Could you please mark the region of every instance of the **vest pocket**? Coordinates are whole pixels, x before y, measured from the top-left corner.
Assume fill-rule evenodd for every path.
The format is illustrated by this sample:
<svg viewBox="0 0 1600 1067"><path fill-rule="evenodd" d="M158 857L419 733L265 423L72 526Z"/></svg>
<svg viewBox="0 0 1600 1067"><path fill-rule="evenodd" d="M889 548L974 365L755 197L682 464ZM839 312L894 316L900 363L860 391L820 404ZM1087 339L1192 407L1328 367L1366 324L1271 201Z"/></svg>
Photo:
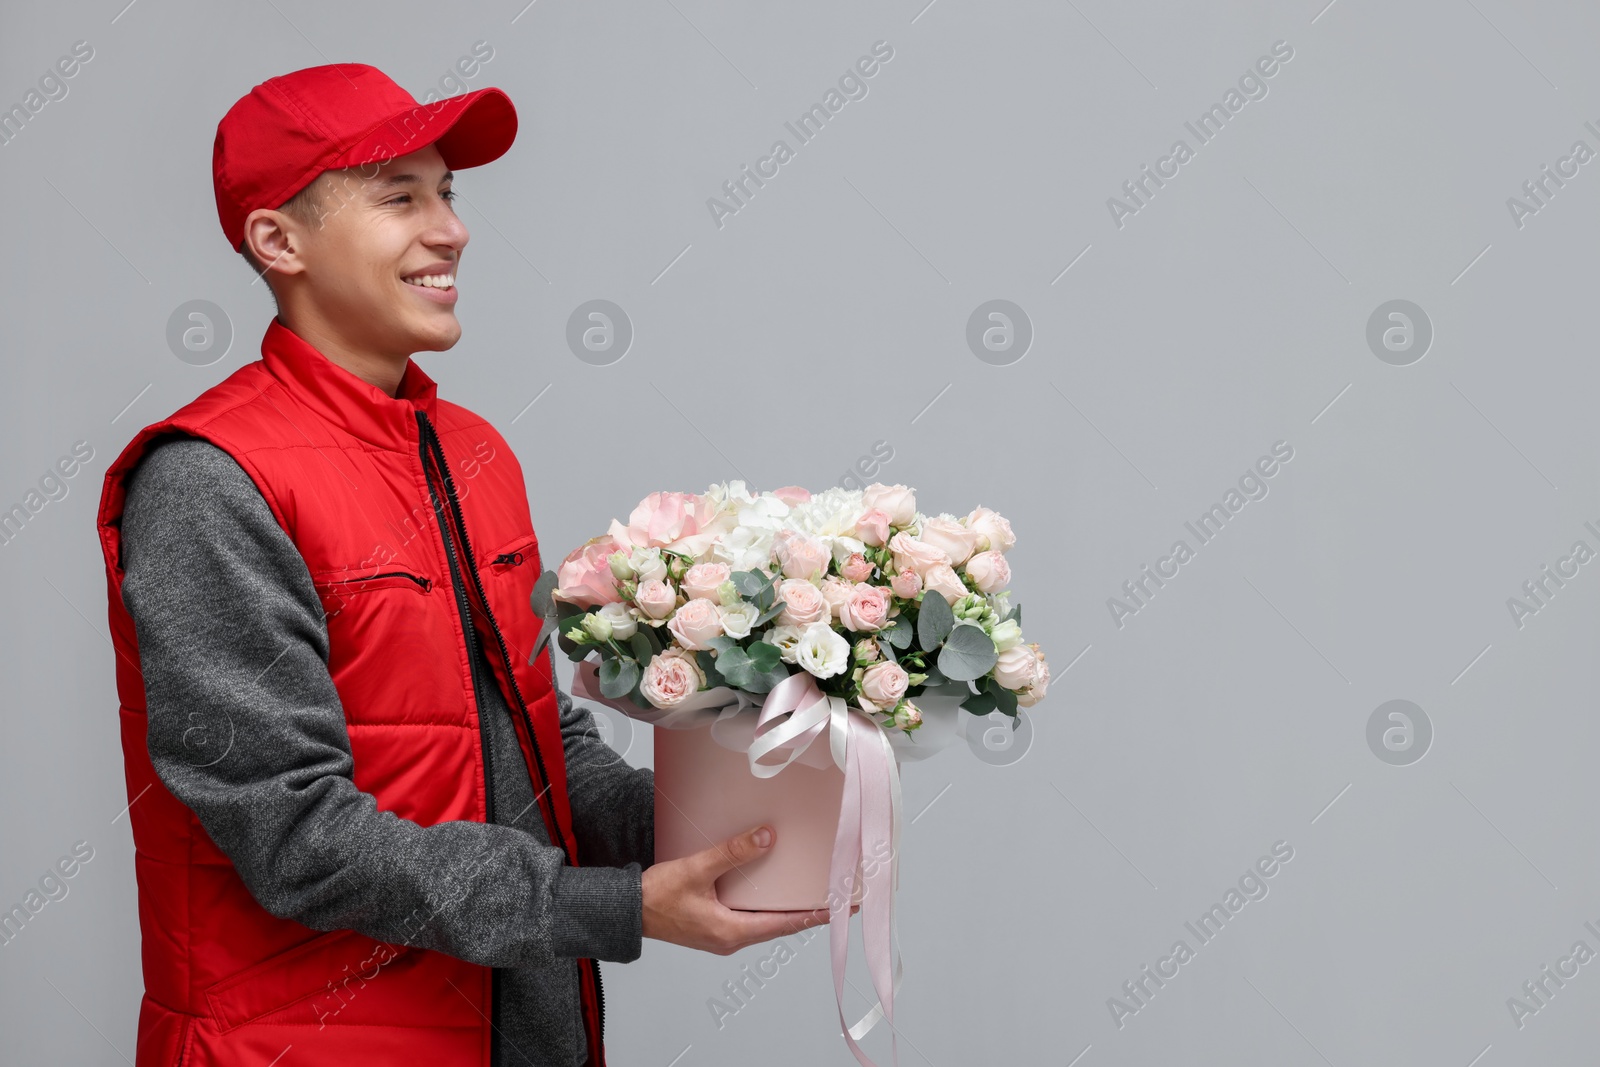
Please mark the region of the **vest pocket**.
<svg viewBox="0 0 1600 1067"><path fill-rule="evenodd" d="M494 574L503 573L524 565L533 564L536 571L538 560L538 546L536 534L523 534L494 550L484 553L480 563L480 568L487 568Z"/></svg>
<svg viewBox="0 0 1600 1067"><path fill-rule="evenodd" d="M307 1001L302 1022L315 1023L337 1014L344 1004L339 983L352 974L363 983L376 975L376 969L411 949L382 943L350 929L324 933L209 986L205 993L213 1017L223 1033Z"/></svg>
<svg viewBox="0 0 1600 1067"><path fill-rule="evenodd" d="M330 619L342 611L348 596L386 589L406 589L424 595L430 594L435 586L432 578L400 567L384 567L371 574L354 573L348 567L323 570L312 573L313 583L324 607L326 617Z"/></svg>

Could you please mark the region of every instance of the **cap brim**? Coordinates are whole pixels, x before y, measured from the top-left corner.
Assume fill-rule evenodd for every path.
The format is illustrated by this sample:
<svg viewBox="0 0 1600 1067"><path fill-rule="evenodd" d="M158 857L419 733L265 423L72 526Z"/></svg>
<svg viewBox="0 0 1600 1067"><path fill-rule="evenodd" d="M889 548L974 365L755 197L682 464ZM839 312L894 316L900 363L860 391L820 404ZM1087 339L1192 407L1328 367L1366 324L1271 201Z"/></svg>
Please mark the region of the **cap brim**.
<svg viewBox="0 0 1600 1067"><path fill-rule="evenodd" d="M420 103L397 114L378 126L328 169L350 167L410 154L434 143L448 168L456 170L484 165L502 156L514 142L519 122L511 99L499 88L488 87L430 103Z"/></svg>

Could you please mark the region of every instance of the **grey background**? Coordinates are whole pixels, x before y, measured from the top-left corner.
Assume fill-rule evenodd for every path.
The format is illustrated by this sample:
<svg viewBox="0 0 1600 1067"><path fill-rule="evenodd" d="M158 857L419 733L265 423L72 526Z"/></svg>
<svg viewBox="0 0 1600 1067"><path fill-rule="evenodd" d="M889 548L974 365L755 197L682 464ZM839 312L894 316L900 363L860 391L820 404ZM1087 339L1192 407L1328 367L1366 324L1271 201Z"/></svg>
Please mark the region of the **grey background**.
<svg viewBox="0 0 1600 1067"><path fill-rule="evenodd" d="M91 842L93 859L0 955L0 1024L7 1062L119 1063L131 1055L141 983L132 863L95 511L104 469L132 435L256 356L271 303L219 234L208 170L216 120L265 77L330 61L373 62L420 98L480 39L495 55L465 87L502 86L520 108L520 139L497 163L457 176L471 240L460 274L462 343L418 358L447 396L491 418L518 451L548 563L658 487L698 491L716 479L826 487L882 439L894 450L877 477L916 486L925 512L994 506L1015 524L1014 589L1056 675L1025 750L983 760L962 744L904 772L907 825L897 912L907 974L896 1009L903 1064L1569 1064L1593 1058L1600 964L1591 962L1519 1029L1505 1003L1600 922L1600 866L1592 840L1600 563L1591 562L1519 629L1506 601L1599 523L1592 268L1600 163L1590 163L1519 229L1506 201L1600 122L1592 6L1495 0L1303 3L707 3L184 3L5 4L0 20L0 103L14 103L79 39L96 55L0 154L6 240L0 275L9 382L0 434L0 506L11 507L80 439L95 459L0 552L6 708L0 762L0 904L10 908L76 840ZM706 1004L766 947L723 959L650 941L637 964L606 967L610 1049L617 1064L853 1063L837 1031L825 942L815 941L719 1030ZM1122 629L1105 605L1280 439L1295 458ZM757 157L879 39L895 57L720 230L704 202ZM1138 214L1115 226L1105 201L1161 155L1279 39L1295 56ZM1279 840L1294 858L1121 1029L1106 1005ZM1406 367L1382 362L1365 343L1368 316L1396 298L1419 304L1435 330L1427 356ZM623 307L636 333L624 359L598 367L567 350L567 317L594 298ZM165 340L169 315L191 299L222 307L235 333L231 350L206 367L177 359ZM993 298L1017 303L1035 332L1023 359L992 367L966 347L968 315ZM1368 717L1397 698L1422 707L1434 731L1425 759L1397 767L1368 749ZM887 1063L889 1031L880 1023L866 1048ZM642 727L627 758L649 763ZM846 988L851 1022L869 1002Z"/></svg>

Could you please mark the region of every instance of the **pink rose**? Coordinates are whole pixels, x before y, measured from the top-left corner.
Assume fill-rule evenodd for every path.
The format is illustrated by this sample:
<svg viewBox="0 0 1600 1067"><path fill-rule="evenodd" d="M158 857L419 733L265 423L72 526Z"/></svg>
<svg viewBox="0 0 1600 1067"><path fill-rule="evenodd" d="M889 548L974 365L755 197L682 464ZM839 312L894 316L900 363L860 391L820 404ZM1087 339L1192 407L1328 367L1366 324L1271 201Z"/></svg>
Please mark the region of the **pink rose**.
<svg viewBox="0 0 1600 1067"><path fill-rule="evenodd" d="M705 554L729 521L711 500L689 493L657 492L649 495L635 507L626 526L613 519L609 533L619 544L629 547L660 547L682 552L697 560Z"/></svg>
<svg viewBox="0 0 1600 1067"><path fill-rule="evenodd" d="M818 587L803 579L789 578L779 583L778 598L786 605L776 618L777 623L797 626L803 628L812 623L826 621L831 617L831 608Z"/></svg>
<svg viewBox="0 0 1600 1067"><path fill-rule="evenodd" d="M586 609L621 600L609 562L609 555L619 549L615 541L609 534L589 540L570 553L558 568L558 587L552 596Z"/></svg>
<svg viewBox="0 0 1600 1067"><path fill-rule="evenodd" d="M869 508L858 518L855 528L856 536L865 543L875 547L882 546L890 536L890 515L880 508Z"/></svg>
<svg viewBox="0 0 1600 1067"><path fill-rule="evenodd" d="M941 563L929 568L924 577L925 589L940 593L949 602L953 604L970 592L950 565Z"/></svg>
<svg viewBox="0 0 1600 1067"><path fill-rule="evenodd" d="M1002 687L1012 690L1024 690L1034 685L1040 679L1042 658L1037 653L1037 645L1015 645L1000 653L994 672L994 678Z"/></svg>
<svg viewBox="0 0 1600 1067"><path fill-rule="evenodd" d="M954 520L936 517L927 519L922 524L919 537L922 541L944 551L953 565L960 565L972 554L977 542L977 533Z"/></svg>
<svg viewBox="0 0 1600 1067"><path fill-rule="evenodd" d="M888 621L891 598L889 590L885 587L867 584L858 584L852 589L848 598L840 609L839 618L842 625L851 630L877 631Z"/></svg>
<svg viewBox="0 0 1600 1067"><path fill-rule="evenodd" d="M840 573L846 579L852 582L863 582L870 578L875 566L860 553L852 553L840 568Z"/></svg>
<svg viewBox="0 0 1600 1067"><path fill-rule="evenodd" d="M1050 672L1048 663L1036 644L1026 646L1033 649L1038 661L1032 684L1025 689L1018 692L1018 705L1026 707L1032 706L1045 696L1050 679Z"/></svg>
<svg viewBox="0 0 1600 1067"><path fill-rule="evenodd" d="M881 510L888 515L891 525L901 527L911 524L916 514L916 504L914 491L903 485L899 484L888 486L881 483L873 483L864 490L862 502L864 508Z"/></svg>
<svg viewBox="0 0 1600 1067"><path fill-rule="evenodd" d="M731 568L727 563L697 563L686 570L682 583L682 588L685 596L691 599L702 598L720 603L719 586L730 578Z"/></svg>
<svg viewBox="0 0 1600 1067"><path fill-rule="evenodd" d="M786 529L775 534L775 552L785 576L794 579L809 579L825 572L832 557L829 548L818 540L800 532Z"/></svg>
<svg viewBox="0 0 1600 1067"><path fill-rule="evenodd" d="M719 603L705 598L692 598L675 612L667 624L667 628L687 650L707 650L711 648L710 640L724 634Z"/></svg>
<svg viewBox="0 0 1600 1067"><path fill-rule="evenodd" d="M658 708L669 708L681 703L700 689L706 679L692 652L671 648L652 658L645 668L640 686L641 693L649 703Z"/></svg>
<svg viewBox="0 0 1600 1067"><path fill-rule="evenodd" d="M908 566L896 572L890 579L890 586L895 595L905 599L914 599L921 590L922 584L920 575Z"/></svg>
<svg viewBox="0 0 1600 1067"><path fill-rule="evenodd" d="M660 579L649 579L639 585L634 602L647 617L658 620L667 618L672 613L676 603L677 595L670 583Z"/></svg>
<svg viewBox="0 0 1600 1067"><path fill-rule="evenodd" d="M978 506L967 516L966 525L978 535L977 547L981 550L992 550L1006 553L1015 545L1015 537L1010 524L1004 517L986 507Z"/></svg>
<svg viewBox="0 0 1600 1067"><path fill-rule="evenodd" d="M986 594L993 593L1005 588L1010 582L1011 574L1008 561L999 550L989 550L976 553L967 560L965 569L968 580L981 592Z"/></svg>
<svg viewBox="0 0 1600 1067"><path fill-rule="evenodd" d="M830 609L831 616L837 619L843 605L850 595L854 584L846 579L830 575L823 580L820 590Z"/></svg>
<svg viewBox="0 0 1600 1067"><path fill-rule="evenodd" d="M782 500L791 507L811 501L812 495L808 489L798 486L787 486L772 490L772 494Z"/></svg>
<svg viewBox="0 0 1600 1067"><path fill-rule="evenodd" d="M897 663L884 661L867 668L862 677L860 703L865 711L884 711L893 708L905 695L909 680L907 672Z"/></svg>
<svg viewBox="0 0 1600 1067"><path fill-rule="evenodd" d="M950 564L950 557L943 549L920 540L903 531L895 533L890 539L888 545L896 569L910 568L925 580L927 570L937 564Z"/></svg>

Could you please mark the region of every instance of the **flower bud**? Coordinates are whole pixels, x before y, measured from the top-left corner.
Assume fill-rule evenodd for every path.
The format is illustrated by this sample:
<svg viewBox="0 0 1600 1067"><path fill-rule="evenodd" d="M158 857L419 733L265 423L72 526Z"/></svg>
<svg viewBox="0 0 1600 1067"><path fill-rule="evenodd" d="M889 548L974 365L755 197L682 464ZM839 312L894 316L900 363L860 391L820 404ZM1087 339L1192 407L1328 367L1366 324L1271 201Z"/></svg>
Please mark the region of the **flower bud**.
<svg viewBox="0 0 1600 1067"><path fill-rule="evenodd" d="M741 594L733 581L729 579L724 581L716 588L720 602L723 607L731 608L737 606L742 600Z"/></svg>
<svg viewBox="0 0 1600 1067"><path fill-rule="evenodd" d="M608 558L609 567L615 578L621 581L633 578L636 572L629 560L628 553L620 550L611 554Z"/></svg>
<svg viewBox="0 0 1600 1067"><path fill-rule="evenodd" d="M906 732L915 731L922 723L922 716L920 711L910 700L903 700L895 709L893 713L893 722L897 727Z"/></svg>
<svg viewBox="0 0 1600 1067"><path fill-rule="evenodd" d="M881 652L875 640L871 638L862 638L855 643L853 654L854 661L858 664L869 664L879 661L882 657Z"/></svg>
<svg viewBox="0 0 1600 1067"><path fill-rule="evenodd" d="M994 624L990 630L990 635L998 652L1003 652L1022 643L1022 631L1019 623L1013 619Z"/></svg>
<svg viewBox="0 0 1600 1067"><path fill-rule="evenodd" d="M582 622L584 628L596 641L605 642L611 638L613 630L612 623L602 615L591 612L584 615Z"/></svg>

